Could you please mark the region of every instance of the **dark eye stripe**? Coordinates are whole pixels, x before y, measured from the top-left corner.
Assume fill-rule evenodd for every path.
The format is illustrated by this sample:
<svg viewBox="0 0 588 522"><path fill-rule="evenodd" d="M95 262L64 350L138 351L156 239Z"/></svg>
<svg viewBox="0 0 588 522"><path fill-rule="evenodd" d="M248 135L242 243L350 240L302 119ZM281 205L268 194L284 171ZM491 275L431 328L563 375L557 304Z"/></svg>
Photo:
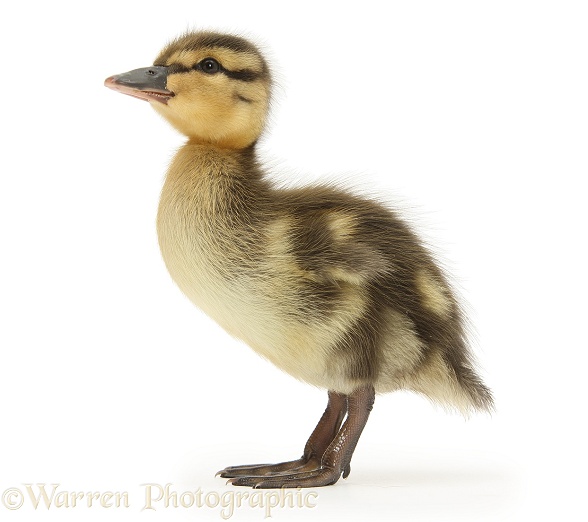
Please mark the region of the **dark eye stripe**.
<svg viewBox="0 0 588 522"><path fill-rule="evenodd" d="M235 71L231 71L223 68L221 68L221 72L225 74L230 78L247 82L255 81L261 77L261 74L247 69Z"/></svg>
<svg viewBox="0 0 588 522"><path fill-rule="evenodd" d="M168 74L172 74L185 73L190 72L192 69L180 64L175 63L168 66Z"/></svg>
<svg viewBox="0 0 588 522"><path fill-rule="evenodd" d="M257 80L263 75L261 74L247 69L232 71L220 66L219 72L224 74L228 77L232 79L248 82ZM174 63L168 66L168 74L174 74L187 73L196 70L201 70L198 63L190 68L183 65L183 64Z"/></svg>

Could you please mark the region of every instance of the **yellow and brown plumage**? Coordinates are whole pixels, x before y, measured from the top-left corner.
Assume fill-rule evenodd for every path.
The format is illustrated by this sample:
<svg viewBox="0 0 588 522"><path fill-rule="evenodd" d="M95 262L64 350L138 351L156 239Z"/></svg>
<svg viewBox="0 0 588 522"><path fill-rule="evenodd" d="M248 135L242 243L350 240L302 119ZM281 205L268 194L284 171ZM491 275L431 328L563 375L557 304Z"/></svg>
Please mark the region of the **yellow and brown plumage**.
<svg viewBox="0 0 588 522"><path fill-rule="evenodd" d="M163 187L157 219L158 240L168 270L180 289L199 307L233 335L280 368L299 379L329 391L328 407L299 459L271 466L236 466L219 472L234 484L261 487L321 486L333 483L349 473L349 461L372 406L375 394L406 389L421 393L433 401L464 412L492 409L492 395L476 374L467 344L461 309L443 273L413 231L393 211L376 202L327 185L284 190L274 187L257 160L255 145L264 128L271 95L271 78L267 63L254 45L237 36L197 31L183 35L166 46L151 66L106 79L106 86L149 101L156 110L189 139L172 161Z"/></svg>

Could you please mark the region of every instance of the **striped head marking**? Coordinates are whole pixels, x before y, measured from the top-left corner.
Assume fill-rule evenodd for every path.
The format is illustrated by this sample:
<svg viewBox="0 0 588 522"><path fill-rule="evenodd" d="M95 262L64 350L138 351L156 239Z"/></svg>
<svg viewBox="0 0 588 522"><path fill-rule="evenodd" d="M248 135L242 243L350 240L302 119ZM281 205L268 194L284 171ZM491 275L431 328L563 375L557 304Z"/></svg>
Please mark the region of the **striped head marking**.
<svg viewBox="0 0 588 522"><path fill-rule="evenodd" d="M189 32L175 39L162 50L152 66L108 78L104 84L109 87L145 100L180 132L187 136L193 141L226 148L241 149L253 144L259 137L265 124L270 98L271 80L268 66L258 49L248 41L238 36L209 32Z"/></svg>

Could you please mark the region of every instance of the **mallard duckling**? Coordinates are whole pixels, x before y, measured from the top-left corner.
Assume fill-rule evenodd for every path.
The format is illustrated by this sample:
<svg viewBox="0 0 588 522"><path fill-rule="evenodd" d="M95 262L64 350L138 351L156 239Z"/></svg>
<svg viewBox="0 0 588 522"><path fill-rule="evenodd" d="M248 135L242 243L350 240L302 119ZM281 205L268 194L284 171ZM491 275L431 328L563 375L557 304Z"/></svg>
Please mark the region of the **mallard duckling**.
<svg viewBox="0 0 588 522"><path fill-rule="evenodd" d="M466 339L462 311L445 275L409 226L382 204L327 185L283 190L274 187L256 157L256 144L264 128L269 107L272 82L268 64L255 45L240 37L212 32L191 32L172 41L162 50L152 66L107 78L105 86L144 100L189 139L172 160L162 190L157 219L157 231L162 255L173 280L192 301L231 334L280 368L301 380L328 390L328 406L298 459L277 464L226 467L219 473L233 484L264 488L325 486L349 475L351 458L377 394L403 389L419 392L433 401L463 412L492 409L492 394L476 374Z"/></svg>

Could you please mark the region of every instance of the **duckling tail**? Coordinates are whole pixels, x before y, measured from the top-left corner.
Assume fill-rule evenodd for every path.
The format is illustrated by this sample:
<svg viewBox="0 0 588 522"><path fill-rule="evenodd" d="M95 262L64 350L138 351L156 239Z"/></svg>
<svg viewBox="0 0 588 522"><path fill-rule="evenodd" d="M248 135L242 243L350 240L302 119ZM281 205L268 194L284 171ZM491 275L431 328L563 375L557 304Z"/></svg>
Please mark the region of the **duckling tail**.
<svg viewBox="0 0 588 522"><path fill-rule="evenodd" d="M494 400L491 391L482 381L475 371L470 366L461 366L458 368L454 368L455 375L458 383L470 400L471 408L477 411L482 411L490 413L495 410Z"/></svg>
<svg viewBox="0 0 588 522"><path fill-rule="evenodd" d="M451 410L457 410L465 417L469 417L471 413L478 411L491 413L494 409L494 402L491 391L482 381L475 370L469 353L463 345L460 350L443 351L437 348L431 349L408 384L409 388L425 396L433 402Z"/></svg>

